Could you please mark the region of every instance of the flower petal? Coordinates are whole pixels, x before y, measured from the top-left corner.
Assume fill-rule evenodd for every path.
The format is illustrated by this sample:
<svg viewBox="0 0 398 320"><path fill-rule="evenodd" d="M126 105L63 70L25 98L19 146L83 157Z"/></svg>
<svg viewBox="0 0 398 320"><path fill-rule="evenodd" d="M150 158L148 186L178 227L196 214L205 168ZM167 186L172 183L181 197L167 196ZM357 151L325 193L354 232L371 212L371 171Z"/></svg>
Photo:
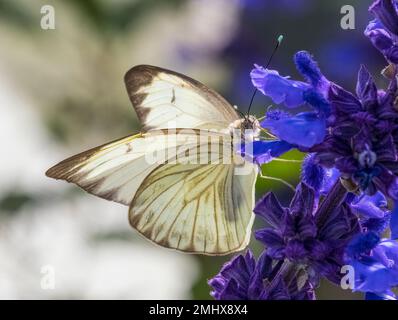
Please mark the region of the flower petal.
<svg viewBox="0 0 398 320"><path fill-rule="evenodd" d="M376 0L370 8L370 11L378 18L385 28L392 33L398 36L398 15L395 4L394 5L394 0Z"/></svg>
<svg viewBox="0 0 398 320"><path fill-rule="evenodd" d="M320 192L326 173L326 169L322 166L318 164L317 159L314 153L309 153L305 158L302 165L301 170L301 177L303 182L310 186L318 193Z"/></svg>
<svg viewBox="0 0 398 320"><path fill-rule="evenodd" d="M364 33L368 37L372 43L386 58L388 60L394 63L398 63L398 45L394 44L391 36L381 23L377 20L372 20L368 25Z"/></svg>
<svg viewBox="0 0 398 320"><path fill-rule="evenodd" d="M287 152L293 148L292 145L284 141L255 141L250 144L246 144L242 145L241 152L244 157L248 157L251 161L256 163L261 164L267 163L272 161L272 159L276 158Z"/></svg>
<svg viewBox="0 0 398 320"><path fill-rule="evenodd" d="M364 263L364 262L355 260L349 264L351 264L355 271L355 290L365 292L376 292L380 293L389 292L391 287L398 284L398 272L387 268L383 265L377 261L369 262Z"/></svg>
<svg viewBox="0 0 398 320"><path fill-rule="evenodd" d="M269 70L255 64L255 69L252 70L250 75L254 86L265 95L270 97L277 105L283 103L290 108L294 108L304 104L303 92L311 87L308 84L303 82L290 80L286 77L280 76L278 72L274 70Z"/></svg>
<svg viewBox="0 0 398 320"><path fill-rule="evenodd" d="M377 104L378 100L377 88L372 76L364 65L361 65L360 70L358 74L358 78L356 90L358 96L365 110L367 110L369 105Z"/></svg>
<svg viewBox="0 0 398 320"><path fill-rule="evenodd" d="M282 237L278 232L271 228L266 228L255 231L255 235L256 239L264 244L268 247L273 247L280 248L284 246L284 241Z"/></svg>
<svg viewBox="0 0 398 320"><path fill-rule="evenodd" d="M367 292L365 296L365 300L397 300L394 293L391 292L391 294L378 294L371 292Z"/></svg>
<svg viewBox="0 0 398 320"><path fill-rule="evenodd" d="M387 294L390 292L390 288L398 285L398 243L395 241L388 241L382 241L373 251L378 253L373 256L367 256L363 257L359 260L355 259L347 262L354 267L356 282L355 289L359 291L370 292L381 294Z"/></svg>
<svg viewBox="0 0 398 320"><path fill-rule="evenodd" d="M375 218L383 218L385 214L385 209L387 205L387 201L385 197L380 191L371 196L364 194L356 199L351 205L352 210L353 208L354 213L362 215L366 217Z"/></svg>
<svg viewBox="0 0 398 320"><path fill-rule="evenodd" d="M280 139L292 144L308 148L320 143L323 141L326 133L326 121L324 117L314 112L303 112L291 117L287 116L281 117L279 119L267 118L260 124L264 127L268 129Z"/></svg>
<svg viewBox="0 0 398 320"><path fill-rule="evenodd" d="M272 192L269 192L261 199L257 202L254 209L253 208L254 213L258 215L262 218L274 228L279 229L282 223L285 213L285 209L281 205L278 200Z"/></svg>
<svg viewBox="0 0 398 320"><path fill-rule="evenodd" d="M316 111L328 117L330 114L331 109L329 101L325 98L323 94L321 93L316 89L311 88L311 89L306 90L303 94L304 101L313 106Z"/></svg>
<svg viewBox="0 0 398 320"><path fill-rule="evenodd" d="M368 232L364 234L361 233L353 237L350 242L347 246L346 251L348 255L349 256L355 259L363 254L367 254L371 252L371 250L375 248L378 244L380 240L379 236L372 232Z"/></svg>
<svg viewBox="0 0 398 320"><path fill-rule="evenodd" d="M294 58L296 66L298 70L308 82L312 84L312 86L318 89L323 89L326 93L329 83L326 79L321 72L316 62L311 55L311 54L306 51L300 51L295 54Z"/></svg>
<svg viewBox="0 0 398 320"><path fill-rule="evenodd" d="M329 99L331 103L332 107L332 112L335 114L353 114L361 111L361 105L358 99L352 94L336 84L332 84L329 91Z"/></svg>
<svg viewBox="0 0 398 320"><path fill-rule="evenodd" d="M292 214L299 214L303 217L311 217L314 209L315 194L314 190L305 183L301 182L296 188L296 191L292 200L291 199L290 208Z"/></svg>

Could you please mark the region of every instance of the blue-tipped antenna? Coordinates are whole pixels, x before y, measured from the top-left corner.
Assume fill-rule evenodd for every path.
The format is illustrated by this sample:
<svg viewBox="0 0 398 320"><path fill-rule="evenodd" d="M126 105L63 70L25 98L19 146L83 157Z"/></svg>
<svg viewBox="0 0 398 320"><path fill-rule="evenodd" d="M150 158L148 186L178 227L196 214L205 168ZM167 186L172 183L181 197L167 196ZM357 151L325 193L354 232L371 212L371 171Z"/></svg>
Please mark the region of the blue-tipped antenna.
<svg viewBox="0 0 398 320"><path fill-rule="evenodd" d="M277 41L273 51L266 64L265 68L266 70L269 66L274 56L282 42L284 38L284 36L283 35L279 35L277 39ZM248 117L256 94L258 90L256 87L252 95L246 117Z"/></svg>

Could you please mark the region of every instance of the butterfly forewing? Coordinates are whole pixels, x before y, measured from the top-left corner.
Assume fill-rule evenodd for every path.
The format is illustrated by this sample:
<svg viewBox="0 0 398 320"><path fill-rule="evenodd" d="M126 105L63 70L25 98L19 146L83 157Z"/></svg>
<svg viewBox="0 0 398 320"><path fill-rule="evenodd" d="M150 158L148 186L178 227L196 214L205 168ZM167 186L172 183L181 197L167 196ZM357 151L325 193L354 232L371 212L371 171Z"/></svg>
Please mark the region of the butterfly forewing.
<svg viewBox="0 0 398 320"><path fill-rule="evenodd" d="M129 136L78 154L63 161L48 170L45 175L57 179L62 179L76 184L88 192L103 198L121 203L129 206L136 191L146 176L167 159L176 159L176 153L182 150L190 150L197 146L201 136L209 136L208 131L188 130L175 130L173 135L164 130L154 130L146 133ZM217 133L211 133L212 137L217 137Z"/></svg>
<svg viewBox="0 0 398 320"><path fill-rule="evenodd" d="M222 129L228 128L228 125L239 118L236 112L230 104L220 95L199 82L184 75L168 70L156 67L145 65L141 65L132 68L125 74L125 83L131 101L143 126L143 130L147 131L152 129L181 128Z"/></svg>

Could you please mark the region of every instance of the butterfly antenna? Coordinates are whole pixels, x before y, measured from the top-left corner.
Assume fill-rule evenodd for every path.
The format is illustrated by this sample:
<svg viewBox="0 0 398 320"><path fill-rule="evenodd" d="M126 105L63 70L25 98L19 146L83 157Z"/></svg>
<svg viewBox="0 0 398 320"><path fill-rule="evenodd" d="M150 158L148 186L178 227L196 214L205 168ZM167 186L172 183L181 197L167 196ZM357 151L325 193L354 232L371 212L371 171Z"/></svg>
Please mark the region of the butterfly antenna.
<svg viewBox="0 0 398 320"><path fill-rule="evenodd" d="M243 117L246 118L246 116L243 112L239 110L237 106L236 105L232 107Z"/></svg>
<svg viewBox="0 0 398 320"><path fill-rule="evenodd" d="M277 41L273 51L266 64L265 68L266 70L269 66L274 56L282 42L284 37L285 36L281 35L277 38ZM256 94L258 90L259 89L255 88L253 94L252 94L248 110L247 111L245 118L249 116L252 105Z"/></svg>

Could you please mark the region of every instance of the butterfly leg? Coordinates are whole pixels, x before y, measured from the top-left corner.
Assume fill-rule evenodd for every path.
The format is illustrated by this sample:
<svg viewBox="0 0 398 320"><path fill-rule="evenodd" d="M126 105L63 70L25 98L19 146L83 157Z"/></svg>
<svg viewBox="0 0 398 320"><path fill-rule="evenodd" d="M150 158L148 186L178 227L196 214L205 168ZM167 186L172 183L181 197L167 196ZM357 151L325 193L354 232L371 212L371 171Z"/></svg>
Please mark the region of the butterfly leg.
<svg viewBox="0 0 398 320"><path fill-rule="evenodd" d="M289 163L301 163L304 161L302 160L289 159L277 158L273 158L272 161L275 161Z"/></svg>
<svg viewBox="0 0 398 320"><path fill-rule="evenodd" d="M280 178L264 175L262 171L261 165L258 163L257 162L258 170L260 177L261 178L266 180L277 181L283 184L289 188L294 192L295 192L295 187L289 183L284 180Z"/></svg>

